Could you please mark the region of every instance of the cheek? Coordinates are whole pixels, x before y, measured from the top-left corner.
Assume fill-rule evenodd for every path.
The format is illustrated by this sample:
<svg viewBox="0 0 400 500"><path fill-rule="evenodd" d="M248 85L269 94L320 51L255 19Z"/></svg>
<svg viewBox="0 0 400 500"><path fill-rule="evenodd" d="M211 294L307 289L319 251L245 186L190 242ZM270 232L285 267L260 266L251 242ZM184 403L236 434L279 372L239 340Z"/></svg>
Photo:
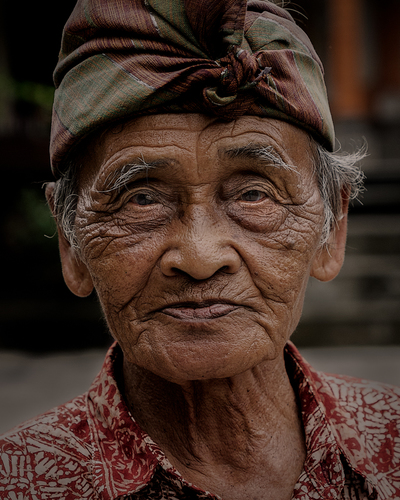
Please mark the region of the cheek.
<svg viewBox="0 0 400 500"><path fill-rule="evenodd" d="M88 268L100 300L105 309L119 310L140 295L155 267L161 254L164 237L161 231L150 231L139 234L131 229L129 224L122 225L112 223L108 224L98 224L89 231L82 231L81 245L84 261Z"/></svg>
<svg viewBox="0 0 400 500"><path fill-rule="evenodd" d="M274 250L263 248L259 254L260 258L255 259L256 251L252 252L249 246L248 264L252 271L252 278L254 285L258 290L265 304L265 313L260 318L260 324L270 335L277 348L276 353L284 346L296 328L301 318L306 288L308 283L310 271L310 259L307 255L288 250Z"/></svg>
<svg viewBox="0 0 400 500"><path fill-rule="evenodd" d="M252 233L242 232L237 234L237 240L242 252L242 258L246 263L255 284L265 299L274 301L278 304L284 304L297 310L301 307L312 264L316 253L318 251L323 219L319 208L314 211L296 208L292 210L285 209L284 221L280 224L278 229L273 231Z"/></svg>

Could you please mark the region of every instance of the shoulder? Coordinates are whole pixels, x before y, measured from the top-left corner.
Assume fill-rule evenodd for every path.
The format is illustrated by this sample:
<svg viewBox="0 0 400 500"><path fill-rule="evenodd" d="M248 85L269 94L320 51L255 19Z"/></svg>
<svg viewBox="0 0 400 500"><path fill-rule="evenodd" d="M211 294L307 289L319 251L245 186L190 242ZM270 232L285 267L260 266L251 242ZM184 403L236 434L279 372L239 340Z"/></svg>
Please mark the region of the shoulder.
<svg viewBox="0 0 400 500"><path fill-rule="evenodd" d="M322 373L318 373L322 383L319 392L322 397L329 423L344 454L349 462L357 471L361 471L375 488L379 499L400 498L400 388L375 382L344 376L330 375Z"/></svg>
<svg viewBox="0 0 400 500"><path fill-rule="evenodd" d="M400 388L376 382L347 376L329 374L317 371L308 364L291 343L286 348L288 367L298 388L301 407L309 431L319 433L324 426L343 457L343 463L356 474L365 479L370 491L380 500L400 499Z"/></svg>
<svg viewBox="0 0 400 500"><path fill-rule="evenodd" d="M292 375L299 387L299 393L307 400L307 394L314 393L317 403L321 404L328 419L337 422L341 422L344 428L346 422L362 434L368 429L376 431L389 428L393 430L400 427L400 387L393 386L372 381L344 375L330 374L315 370L301 355L292 343L287 343L286 352L294 364L290 368Z"/></svg>
<svg viewBox="0 0 400 500"><path fill-rule="evenodd" d="M363 431L367 426L373 428L396 425L400 427L400 387L398 387L362 379L346 376L328 374L319 372L319 376L324 383L325 387L329 389L333 397L332 401L348 411ZM324 400L327 404L329 399Z"/></svg>
<svg viewBox="0 0 400 500"><path fill-rule="evenodd" d="M88 481L81 480L90 477L90 466L92 452L90 442L90 431L86 414L86 394L70 401L20 425L0 437L0 498L5 492L9 496L13 491L15 498L40 499L57 497L70 499L79 498L93 498L93 492Z"/></svg>

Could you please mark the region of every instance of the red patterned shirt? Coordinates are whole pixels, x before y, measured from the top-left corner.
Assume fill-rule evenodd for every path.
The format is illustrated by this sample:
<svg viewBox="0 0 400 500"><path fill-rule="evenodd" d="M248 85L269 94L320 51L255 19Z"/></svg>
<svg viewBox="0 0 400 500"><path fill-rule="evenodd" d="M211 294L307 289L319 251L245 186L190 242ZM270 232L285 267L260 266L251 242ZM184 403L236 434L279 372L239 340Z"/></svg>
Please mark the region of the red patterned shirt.
<svg viewBox="0 0 400 500"><path fill-rule="evenodd" d="M87 393L75 399L17 427L0 438L0 499L15 500L93 499L110 500L119 498L128 499L212 499L216 497L188 483L173 467L160 449L132 418L118 389L116 379L122 357L119 347L115 343L109 351L102 369ZM295 487L293 499L299 500L320 499L354 500L365 499L400 499L400 389L344 376L328 375L314 371L302 358L294 346L290 342L285 349L287 369L297 393L306 437L307 455L303 470Z"/></svg>

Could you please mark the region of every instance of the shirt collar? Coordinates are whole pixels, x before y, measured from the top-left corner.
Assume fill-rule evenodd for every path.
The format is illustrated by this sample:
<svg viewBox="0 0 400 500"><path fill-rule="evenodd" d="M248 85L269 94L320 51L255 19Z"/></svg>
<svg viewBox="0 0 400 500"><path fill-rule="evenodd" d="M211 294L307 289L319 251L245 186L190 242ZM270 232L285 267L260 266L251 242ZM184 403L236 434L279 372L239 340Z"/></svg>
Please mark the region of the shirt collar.
<svg viewBox="0 0 400 500"><path fill-rule="evenodd" d="M162 453L133 419L119 391L117 384L117 373L119 362L123 358L118 344L114 344L108 352L101 371L92 384L88 392L88 420L91 432L91 439L93 446L92 472L94 480L94 487L102 499L108 500L137 491L150 480L156 468L165 458Z"/></svg>
<svg viewBox="0 0 400 500"><path fill-rule="evenodd" d="M114 343L109 350L101 370L88 391L87 407L93 452L91 465L94 487L102 500L110 500L139 491L150 481L158 467L162 467L172 479L180 481L186 485L192 486L185 482L160 449L135 421L129 411L117 385L118 371L122 363L122 354L118 345ZM344 483L343 458L345 464L365 479L369 493L374 495L376 482L376 468L368 456L363 439L352 416L340 403L322 374L314 370L302 357L293 344L289 342L285 349L287 369L298 397L306 438L307 456L304 469L315 489L320 493L322 498L328 497L333 498L337 497Z"/></svg>

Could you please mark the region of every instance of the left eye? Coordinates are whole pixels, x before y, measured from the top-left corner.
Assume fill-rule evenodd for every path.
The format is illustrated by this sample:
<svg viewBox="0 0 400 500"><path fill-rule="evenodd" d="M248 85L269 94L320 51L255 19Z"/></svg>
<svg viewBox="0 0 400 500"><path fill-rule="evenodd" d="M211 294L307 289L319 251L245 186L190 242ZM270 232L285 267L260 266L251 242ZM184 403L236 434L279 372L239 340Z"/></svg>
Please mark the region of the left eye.
<svg viewBox="0 0 400 500"><path fill-rule="evenodd" d="M155 199L149 194L145 193L140 193L135 195L129 200L133 203L141 206L148 205L156 203Z"/></svg>
<svg viewBox="0 0 400 500"><path fill-rule="evenodd" d="M258 190L251 190L241 195L241 200L249 202L256 202L261 200L267 197L266 193Z"/></svg>

